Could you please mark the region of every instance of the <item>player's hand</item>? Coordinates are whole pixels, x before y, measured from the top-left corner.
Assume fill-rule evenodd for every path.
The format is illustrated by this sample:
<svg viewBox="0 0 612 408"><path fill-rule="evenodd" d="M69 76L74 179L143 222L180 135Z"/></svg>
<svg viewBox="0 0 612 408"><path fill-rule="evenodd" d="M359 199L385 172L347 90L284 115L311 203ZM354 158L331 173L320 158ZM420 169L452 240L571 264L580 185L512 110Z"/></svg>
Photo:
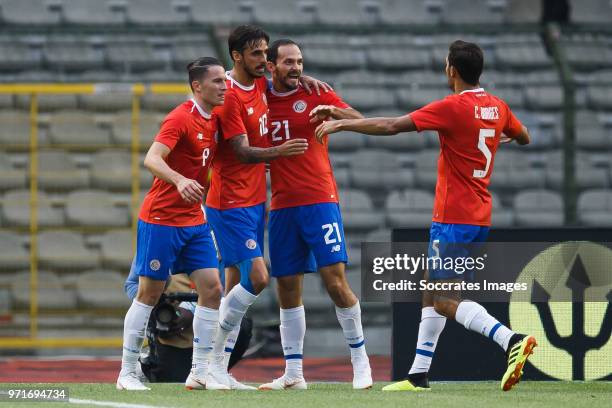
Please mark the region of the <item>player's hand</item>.
<svg viewBox="0 0 612 408"><path fill-rule="evenodd" d="M334 117L334 112L336 107L332 105L319 105L312 110L309 115L310 117L310 123L316 123L325 120L329 119L330 117Z"/></svg>
<svg viewBox="0 0 612 408"><path fill-rule="evenodd" d="M316 128L315 132L315 136L318 142L322 143L325 136L333 133L340 132L342 124L342 120L333 120L331 121L324 121Z"/></svg>
<svg viewBox="0 0 612 408"><path fill-rule="evenodd" d="M193 204L201 201L204 194L205 189L195 180L186 178L182 178L176 185L176 187L180 194L183 199L184 200L191 204Z"/></svg>
<svg viewBox="0 0 612 408"><path fill-rule="evenodd" d="M328 83L321 81L306 75L302 75L300 78L300 82L303 87L308 94L312 94L312 89L320 97L320 89L323 89L325 93L333 89Z"/></svg>
<svg viewBox="0 0 612 408"><path fill-rule="evenodd" d="M291 139L282 144L278 146L278 150L279 156L291 156L303 154L308 148L308 143L306 139Z"/></svg>

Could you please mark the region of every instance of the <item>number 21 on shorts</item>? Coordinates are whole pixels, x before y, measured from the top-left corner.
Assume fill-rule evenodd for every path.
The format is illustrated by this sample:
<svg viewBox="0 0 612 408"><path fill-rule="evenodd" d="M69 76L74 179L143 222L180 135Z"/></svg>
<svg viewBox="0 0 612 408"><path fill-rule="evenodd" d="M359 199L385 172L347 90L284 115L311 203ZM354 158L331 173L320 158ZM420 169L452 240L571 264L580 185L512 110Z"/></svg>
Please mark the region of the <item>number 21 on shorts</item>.
<svg viewBox="0 0 612 408"><path fill-rule="evenodd" d="M325 244L333 244L337 243L342 242L342 239L337 221L333 223L327 224L322 225L322 229L325 230L324 241L325 239ZM335 231L335 237L333 236Z"/></svg>

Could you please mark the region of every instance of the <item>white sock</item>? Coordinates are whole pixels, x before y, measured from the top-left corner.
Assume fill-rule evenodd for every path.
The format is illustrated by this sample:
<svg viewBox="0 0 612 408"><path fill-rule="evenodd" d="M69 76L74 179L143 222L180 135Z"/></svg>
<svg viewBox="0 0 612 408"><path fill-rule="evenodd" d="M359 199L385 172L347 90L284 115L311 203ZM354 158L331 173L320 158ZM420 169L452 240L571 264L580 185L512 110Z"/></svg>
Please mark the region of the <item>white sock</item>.
<svg viewBox="0 0 612 408"><path fill-rule="evenodd" d="M241 322L229 333L227 338L224 350L224 364L227 371L229 364L230 358L235 346L235 344L239 335Z"/></svg>
<svg viewBox="0 0 612 408"><path fill-rule="evenodd" d="M241 284L236 284L225 298L223 305L223 309L219 315L219 328L215 339L213 351L215 355L219 355L223 353L229 335L236 327L240 328L240 322L251 304L253 304L257 297L245 289Z"/></svg>
<svg viewBox="0 0 612 408"><path fill-rule="evenodd" d="M224 349L224 365L227 371L228 370L230 358L235 346L235 344L239 335L241 322L240 322L228 335ZM219 310L221 316L223 314L224 306L226 297L222 298Z"/></svg>
<svg viewBox="0 0 612 408"><path fill-rule="evenodd" d="M141 303L134 299L126 314L124 321L123 344L123 349L120 375L125 375L129 373L135 373L145 335L145 332L153 306L151 306Z"/></svg>
<svg viewBox="0 0 612 408"><path fill-rule="evenodd" d="M489 314L484 307L477 303L472 301L465 300L459 303L455 316L455 320L466 328L479 333L490 338L506 350L511 337L515 333Z"/></svg>
<svg viewBox="0 0 612 408"><path fill-rule="evenodd" d="M288 377L295 378L303 378L303 345L306 328L304 305L298 307L287 309L280 309L280 327L281 341L286 362L285 373Z"/></svg>
<svg viewBox="0 0 612 408"><path fill-rule="evenodd" d="M208 359L209 355L212 351L214 338L217 330L219 318L219 310L197 305L195 310L193 322L193 331L194 335L193 342L192 371L198 378L205 378L208 371Z"/></svg>
<svg viewBox="0 0 612 408"><path fill-rule="evenodd" d="M439 337L445 326L446 318L434 311L434 307L429 306L422 309L421 323L420 321L415 357L412 365L410 369L409 374L428 372L432 361Z"/></svg>
<svg viewBox="0 0 612 408"><path fill-rule="evenodd" d="M351 356L351 362L365 358L367 362L367 356L361 320L361 313L360 304L358 301L356 304L348 308L340 308L336 306L336 312L337 318L342 328L346 341L350 348Z"/></svg>

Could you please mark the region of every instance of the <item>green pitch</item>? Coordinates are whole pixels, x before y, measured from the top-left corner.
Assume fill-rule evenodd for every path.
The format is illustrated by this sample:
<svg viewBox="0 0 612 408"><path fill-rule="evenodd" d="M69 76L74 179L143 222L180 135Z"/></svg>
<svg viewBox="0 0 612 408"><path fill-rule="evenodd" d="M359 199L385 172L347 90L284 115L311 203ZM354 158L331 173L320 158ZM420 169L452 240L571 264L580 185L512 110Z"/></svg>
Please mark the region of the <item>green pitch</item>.
<svg viewBox="0 0 612 408"><path fill-rule="evenodd" d="M612 399L612 382L534 382L524 381L511 391L506 393L500 391L498 382L471 382L433 383L431 393L381 392L383 384L378 382L373 389L365 391L353 391L349 384L318 383L310 384L309 391L287 391L283 392L265 391L187 391L179 384L153 384L150 392L120 392L115 390L114 384L52 384L53 387L67 386L73 403L28 403L0 402L0 407L35 408L48 407L87 407L144 408L153 407L192 408L220 407L243 408L289 408L293 407L306 408L353 408L357 407L394 408L400 406L428 406L437 408L476 407L496 408L509 407L552 408L581 406L590 408L610 407ZM34 384L13 384L17 387L38 387ZM11 384L0 384L2 391L10 388ZM96 401L95 406L87 401Z"/></svg>

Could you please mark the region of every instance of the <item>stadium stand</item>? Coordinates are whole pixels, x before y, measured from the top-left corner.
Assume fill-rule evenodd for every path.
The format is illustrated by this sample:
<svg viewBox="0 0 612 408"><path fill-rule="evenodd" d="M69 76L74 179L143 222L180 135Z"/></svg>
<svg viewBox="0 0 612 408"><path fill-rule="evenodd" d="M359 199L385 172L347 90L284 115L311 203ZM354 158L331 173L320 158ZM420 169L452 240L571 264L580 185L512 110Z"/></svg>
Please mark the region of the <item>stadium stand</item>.
<svg viewBox="0 0 612 408"><path fill-rule="evenodd" d="M26 183L26 173L24 169L19 169L15 168L10 158L10 156L3 152L0 152L0 170L2 173L2 179L0 179L0 190L12 189L17 188L24 188Z"/></svg>
<svg viewBox="0 0 612 408"><path fill-rule="evenodd" d="M93 270L87 271L80 274L76 282L76 298L79 306L84 308L97 309L107 309L112 308L123 309L128 308L130 303L128 298L124 295L123 290L124 279L120 273L110 270ZM97 288L93 292L91 288Z"/></svg>
<svg viewBox="0 0 612 408"><path fill-rule="evenodd" d="M587 226L607 227L612 226L612 192L609 190L600 190L594 189L585 191L579 196L578 203L578 212L581 223Z"/></svg>
<svg viewBox="0 0 612 408"><path fill-rule="evenodd" d="M120 207L116 206L109 194L103 191L93 190L78 190L69 193L66 199L66 211L67 223L71 225L94 227L127 227L129 220L127 207Z"/></svg>
<svg viewBox="0 0 612 408"><path fill-rule="evenodd" d="M12 232L4 231L0 231L0 260L2 263L2 272L9 272L18 269L23 269L29 267L30 253L25 249L24 242L24 238L20 235Z"/></svg>
<svg viewBox="0 0 612 408"><path fill-rule="evenodd" d="M403 226L404 227L427 227L431 222L431 215L434 199L433 195L429 192L416 190L406 190L402 191L393 191L387 198L385 207L387 212L387 223L391 228Z"/></svg>
<svg viewBox="0 0 612 408"><path fill-rule="evenodd" d="M3 225L10 226L28 227L31 222L30 200L31 194L29 190L14 190L6 192L2 199L2 215ZM37 194L37 219L39 227L62 227L65 223L65 217L62 209L56 207L52 201L44 191Z"/></svg>
<svg viewBox="0 0 612 408"><path fill-rule="evenodd" d="M104 234L100 241L101 257L101 263L104 267L122 271L129 270L133 258L132 245L132 235L130 230L113 230Z"/></svg>
<svg viewBox="0 0 612 408"><path fill-rule="evenodd" d="M515 217L517 225L528 227L535 225L554 227L563 225L563 202L560 195L556 192L545 190L523 190L516 194L514 201L514 207Z"/></svg>
<svg viewBox="0 0 612 408"><path fill-rule="evenodd" d="M98 254L86 246L82 235L78 233L65 230L58 230L56 231L45 231L40 233L38 237L39 243L39 252L38 254L41 266L48 269L61 271L72 270L79 270L95 268L98 264Z"/></svg>
<svg viewBox="0 0 612 408"><path fill-rule="evenodd" d="M55 309L66 310L74 309L77 304L76 294L72 291L64 288L60 279L55 273L41 270L38 273L39 280L43 284L39 285L37 297L39 306L42 310L51 310ZM25 271L15 275L12 281L12 293L16 308L28 309L30 302L30 271Z"/></svg>
<svg viewBox="0 0 612 408"><path fill-rule="evenodd" d="M79 168L75 158L67 152L62 150L49 150L38 153L39 166L38 183L41 188L49 191L68 190L81 188L85 188L89 186L89 175L86 169Z"/></svg>
<svg viewBox="0 0 612 408"><path fill-rule="evenodd" d="M128 83L185 82L184 67L190 59L206 54L228 60L225 43L229 25L245 22L261 23L274 38L291 37L303 46L306 72L330 83L345 100L368 116L394 116L403 114L449 94L443 70L448 44L458 38L479 42L485 51L486 65L481 84L507 101L520 119L529 127L534 141L526 150L506 145L500 147L492 179L494 227L564 226L563 180L564 106L563 79L541 36L539 24L540 2L525 0L453 0L428 0L254 1L71 0L0 0L0 83L109 83L110 91L91 94L38 94L38 119L30 123L31 95L0 94L0 275L29 268L31 238L25 232L30 224L30 131L33 124L38 134L37 212L40 277L49 281L49 292L42 299L41 308L102 308L105 298L122 305L120 280L127 274L132 258L131 188L132 95L124 90L113 91L113 85ZM439 146L437 134L430 132L377 139L348 131L329 137L329 147L339 189L347 240L351 245L351 272L358 270L360 241L389 241L391 228L405 226L426 227L430 222ZM601 28L612 20L612 7L608 0L573 0L571 19L583 29L564 28L560 41L573 71L576 89L575 107L577 214L578 226L612 226L612 32ZM139 162L167 112L189 97L185 94L144 94L139 100ZM306 306L327 311L331 305L318 279L309 277L304 284ZM28 305L26 272L12 290L13 305L18 309ZM273 312L273 290L268 290L256 310ZM139 175L141 201L152 177L141 165ZM89 286L100 287L103 277L110 283L94 299L85 295ZM349 273L351 284L359 286L359 274ZM63 298L55 304L50 297Z"/></svg>

